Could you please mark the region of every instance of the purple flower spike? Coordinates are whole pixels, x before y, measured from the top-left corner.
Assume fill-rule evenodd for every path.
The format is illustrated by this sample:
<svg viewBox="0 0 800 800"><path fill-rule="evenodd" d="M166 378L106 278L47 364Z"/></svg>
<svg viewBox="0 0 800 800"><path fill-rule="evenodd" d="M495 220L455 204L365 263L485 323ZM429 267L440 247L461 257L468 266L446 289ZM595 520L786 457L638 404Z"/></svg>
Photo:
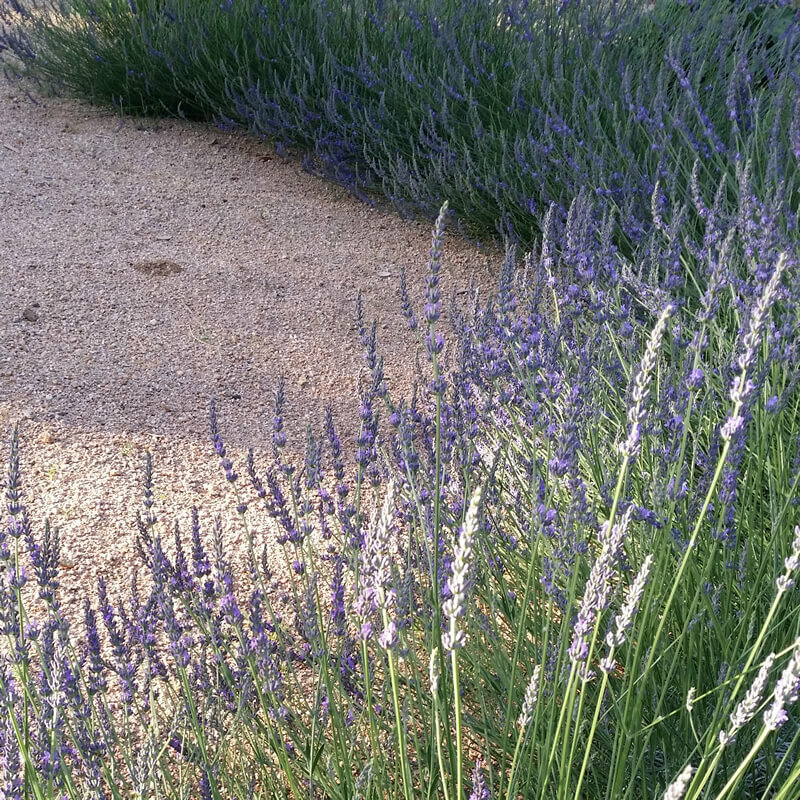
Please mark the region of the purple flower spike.
<svg viewBox="0 0 800 800"><path fill-rule="evenodd" d="M490 794L485 782L483 771L483 766L481 760L477 759L475 763L475 768L472 773L472 790L468 800L490 800Z"/></svg>
<svg viewBox="0 0 800 800"><path fill-rule="evenodd" d="M343 575L344 559L339 555L334 564L333 577L331 583L331 609L330 613L334 628L334 634L341 637L345 636L346 628L346 620L344 598L345 600L345 591L343 579Z"/></svg>
<svg viewBox="0 0 800 800"><path fill-rule="evenodd" d="M231 483L235 482L238 476L233 469L232 462L228 459L221 435L219 434L215 401L213 398L210 402L209 419L209 426L211 438L215 451L219 458L227 479Z"/></svg>
<svg viewBox="0 0 800 800"><path fill-rule="evenodd" d="M220 458L224 458L226 454L223 442L218 430L218 423L216 409L216 402L213 397L210 402L209 415L209 426L212 443L216 453Z"/></svg>
<svg viewBox="0 0 800 800"><path fill-rule="evenodd" d="M275 411L273 421L273 453L277 459L280 451L286 444L286 437L283 431L283 409L285 402L285 377L281 375L275 395Z"/></svg>
<svg viewBox="0 0 800 800"><path fill-rule="evenodd" d="M702 387L705 380L705 375L702 369L698 368L694 368L690 373L687 379L687 385L690 390L694 391Z"/></svg>
<svg viewBox="0 0 800 800"><path fill-rule="evenodd" d="M368 641L372 637L373 633L373 625L369 622L364 622L359 630L359 636L362 641Z"/></svg>
<svg viewBox="0 0 800 800"><path fill-rule="evenodd" d="M403 268L400 275L400 287L399 291L401 306L404 318L406 319L410 330L415 331L418 326L417 320L411 304L410 297L408 291L406 279L405 269Z"/></svg>
<svg viewBox="0 0 800 800"><path fill-rule="evenodd" d="M6 493L6 507L10 516L14 518L21 514L23 509L19 457L19 450L18 429L15 425L12 435L9 459L8 478ZM22 530L10 525L9 533L13 538L22 535Z"/></svg>

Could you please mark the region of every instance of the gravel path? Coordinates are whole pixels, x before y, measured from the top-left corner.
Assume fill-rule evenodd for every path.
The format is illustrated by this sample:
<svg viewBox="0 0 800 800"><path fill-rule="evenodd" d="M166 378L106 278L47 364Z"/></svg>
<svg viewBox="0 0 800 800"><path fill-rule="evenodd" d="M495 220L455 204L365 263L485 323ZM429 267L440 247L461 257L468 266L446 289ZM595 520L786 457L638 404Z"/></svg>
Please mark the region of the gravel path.
<svg viewBox="0 0 800 800"><path fill-rule="evenodd" d="M234 461L241 464L247 445L266 453L271 434L273 394L280 374L286 375L287 435L302 450L307 423L320 427L326 402L332 402L344 443L354 437L361 352L352 322L356 293L362 291L368 317L375 317L390 387L403 393L411 384L416 343L405 329L396 298L400 267L405 266L414 296L421 297L430 233L428 224L404 222L392 213L368 208L339 188L306 174L295 161L284 160L256 140L185 122L126 119L75 101L48 99L37 106L5 85L0 90L0 426L5 461L12 424L20 420L23 477L28 505L37 526L47 516L61 531L64 598L70 606L79 602L100 572L109 576L118 592L128 583L133 563L133 521L141 495L143 455L148 449L154 456L157 506L168 528L176 518L186 527L191 505L200 507L207 522L218 512L226 519L226 537L235 545L242 539L231 499L207 439L208 398L217 397L222 432ZM470 279L489 287L497 259L450 235L444 248L443 293L467 289Z"/></svg>

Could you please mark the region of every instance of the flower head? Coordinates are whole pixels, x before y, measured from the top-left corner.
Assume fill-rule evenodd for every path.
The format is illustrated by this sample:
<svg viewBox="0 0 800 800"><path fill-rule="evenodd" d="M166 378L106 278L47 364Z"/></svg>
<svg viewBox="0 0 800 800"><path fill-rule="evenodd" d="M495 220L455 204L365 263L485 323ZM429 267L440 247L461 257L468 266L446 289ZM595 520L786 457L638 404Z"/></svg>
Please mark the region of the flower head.
<svg viewBox="0 0 800 800"><path fill-rule="evenodd" d="M773 694L773 702L764 714L764 726L771 730L776 730L788 720L787 707L797 701L800 690L800 638L794 644L792 657L782 673L775 687Z"/></svg>
<svg viewBox="0 0 800 800"><path fill-rule="evenodd" d="M633 507L629 506L619 521L612 526L606 521L603 525L599 534L600 544L600 551L592 566L585 588L584 595L574 628L572 641L568 651L572 662L586 661L589 655L589 646L590 636L593 632L599 615L607 606L611 598L612 581L632 512Z"/></svg>
<svg viewBox="0 0 800 800"><path fill-rule="evenodd" d="M538 698L539 687L541 674L541 666L537 664L534 669L527 687L525 694L521 711L518 720L518 726L522 732L530 725Z"/></svg>
<svg viewBox="0 0 800 800"><path fill-rule="evenodd" d="M475 767L472 773L472 790L469 796L468 800L490 800L490 794L485 782L482 763L478 758L475 763Z"/></svg>
<svg viewBox="0 0 800 800"><path fill-rule="evenodd" d="M633 404L628 411L629 432L627 438L620 446L620 451L623 456L629 458L634 458L640 452L641 430L647 416L646 404L649 397L650 384L669 319L676 308L670 304L665 307L650 334L641 363L634 382L632 396Z"/></svg>
<svg viewBox="0 0 800 800"><path fill-rule="evenodd" d="M443 612L449 619L449 629L444 635L442 640L445 650L450 651L464 646L466 639L464 632L458 629L457 619L465 614L466 607L468 576L472 558L474 540L479 524L479 513L482 491L480 485L473 493L463 526L456 547L451 576L447 584L450 596L442 606Z"/></svg>
<svg viewBox="0 0 800 800"><path fill-rule="evenodd" d="M688 788L694 773L694 768L691 764L687 764L678 776L667 788L663 796L663 800L682 800Z"/></svg>
<svg viewBox="0 0 800 800"><path fill-rule="evenodd" d="M762 664L752 684L741 702L737 706L730 716L728 731L720 731L720 743L725 745L733 740L738 730L745 726L754 716L761 702L762 696L768 680L770 671L775 661L775 653L770 653Z"/></svg>

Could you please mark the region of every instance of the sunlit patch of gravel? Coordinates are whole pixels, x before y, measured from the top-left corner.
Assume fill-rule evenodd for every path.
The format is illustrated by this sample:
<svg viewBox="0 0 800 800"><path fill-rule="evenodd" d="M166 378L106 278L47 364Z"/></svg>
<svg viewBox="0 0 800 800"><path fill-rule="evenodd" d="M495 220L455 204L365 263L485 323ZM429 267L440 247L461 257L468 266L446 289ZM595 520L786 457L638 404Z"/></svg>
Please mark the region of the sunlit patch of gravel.
<svg viewBox="0 0 800 800"><path fill-rule="evenodd" d="M253 446L264 464L270 447L273 397L281 373L286 376L286 429L295 455L303 449L308 424L321 433L325 404L332 403L344 446L351 452L357 429L357 392L363 361L353 321L357 292L362 292L367 316L378 320L379 346L386 359L387 382L394 392L407 393L413 379L417 346L400 313L396 292L402 266L420 310L431 226L404 221L390 211L374 209L349 196L345 190L311 176L255 139L185 122L124 119L76 101L48 98L34 105L13 85L0 86L0 420L5 454L13 424L20 423L23 478L29 507L37 526L47 516L62 532L63 595L69 605L79 604L101 573L109 576L113 592L124 592L136 563L133 542L145 451L153 453L157 506L166 531L176 517L187 530L191 505L200 507L208 529L215 513L223 514L228 547L242 553L243 536L233 501L208 441L208 399L217 397L221 429L234 462L242 468L247 446ZM493 285L499 258L451 235L446 242L442 283L445 297L452 291L464 299L471 281L486 290ZM265 532L269 522L256 514L253 525Z"/></svg>

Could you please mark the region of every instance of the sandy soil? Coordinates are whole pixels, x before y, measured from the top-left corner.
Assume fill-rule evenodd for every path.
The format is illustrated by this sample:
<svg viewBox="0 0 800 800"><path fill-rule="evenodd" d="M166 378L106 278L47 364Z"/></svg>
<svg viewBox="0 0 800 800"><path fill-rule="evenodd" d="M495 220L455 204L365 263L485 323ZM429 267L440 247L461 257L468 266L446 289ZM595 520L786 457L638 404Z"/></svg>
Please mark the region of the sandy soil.
<svg viewBox="0 0 800 800"><path fill-rule="evenodd" d="M431 228L360 203L341 188L316 179L257 140L182 121L122 119L107 111L62 98L34 104L7 85L0 88L0 424L5 460L12 426L19 421L23 475L28 507L37 526L47 516L61 531L64 601L77 605L103 572L117 592L124 590L134 565L133 520L140 503L144 452L154 454L157 510L166 530L177 520L187 528L191 505L198 505L206 523L221 512L232 551L244 541L231 496L208 440L208 398L217 397L221 429L234 462L241 465L248 445L266 457L271 439L273 396L280 374L286 375L287 432L294 454L303 450L307 424L320 431L325 405L332 402L345 446L351 450L356 431L357 391L363 360L353 321L356 295L361 290L368 318L376 318L389 386L402 395L412 382L417 343L406 329L396 297L401 266L420 306ZM446 241L442 292L466 292L471 280L490 288L500 258L450 235ZM256 514L252 524L265 536L270 522Z"/></svg>

